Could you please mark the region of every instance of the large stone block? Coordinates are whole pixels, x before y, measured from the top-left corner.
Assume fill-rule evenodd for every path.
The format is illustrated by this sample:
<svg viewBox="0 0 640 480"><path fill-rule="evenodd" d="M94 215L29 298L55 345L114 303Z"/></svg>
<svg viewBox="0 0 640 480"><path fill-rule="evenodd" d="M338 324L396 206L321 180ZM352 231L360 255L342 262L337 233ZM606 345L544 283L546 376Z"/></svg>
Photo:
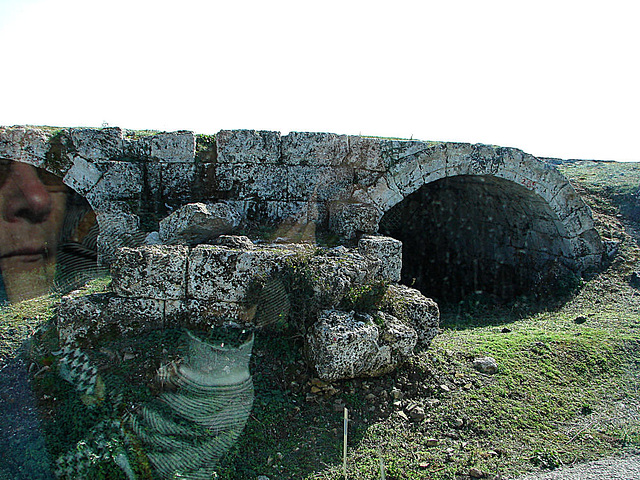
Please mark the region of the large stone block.
<svg viewBox="0 0 640 480"><path fill-rule="evenodd" d="M369 137L355 136L348 137L349 145L349 152L348 163L357 170L364 170L376 172L381 172L385 170L384 162L382 152L381 143L382 139Z"/></svg>
<svg viewBox="0 0 640 480"><path fill-rule="evenodd" d="M81 345L99 346L102 342L125 336L132 338L144 332L162 327L164 315L164 302L160 300L136 298L124 298L108 294L77 295L73 293L62 298L58 312L57 323L61 343L72 342Z"/></svg>
<svg viewBox="0 0 640 480"><path fill-rule="evenodd" d="M378 314L377 320L382 326L375 325L372 315L332 310L325 310L320 312L318 319L306 336L306 353L313 367L321 380L330 381L353 378L361 376L379 376L392 370L412 354L416 341L416 332L387 314Z"/></svg>
<svg viewBox="0 0 640 480"><path fill-rule="evenodd" d="M222 130L216 135L217 157L218 163L249 164L275 164L281 162L280 152L281 146L281 140L280 133L271 131L239 130Z"/></svg>
<svg viewBox="0 0 640 480"><path fill-rule="evenodd" d="M353 168L345 167L292 166L287 171L288 178L287 187L288 198L292 200L300 200L325 201L337 198L345 198L349 197L352 189L354 178Z"/></svg>
<svg viewBox="0 0 640 480"><path fill-rule="evenodd" d="M389 237L365 235L358 241L358 252L364 256L376 259L380 262L380 266L376 276L381 280L387 282L399 282L401 278L402 262L402 242Z"/></svg>
<svg viewBox="0 0 640 480"><path fill-rule="evenodd" d="M163 199L188 199L192 195L193 185L195 180L196 170L196 165L189 163L164 163L160 164L161 172L161 194Z"/></svg>
<svg viewBox="0 0 640 480"><path fill-rule="evenodd" d="M159 237L162 242L168 244L181 244L194 245L206 242L220 235L230 233L241 223L241 216L234 208L225 203L208 204L198 203L190 203L180 208L161 221L159 225Z"/></svg>
<svg viewBox="0 0 640 480"><path fill-rule="evenodd" d="M83 196L94 187L99 181L103 174L95 164L78 155L71 155L72 161L73 162L63 179L64 183Z"/></svg>
<svg viewBox="0 0 640 480"><path fill-rule="evenodd" d="M141 231L140 226L140 218L131 212L131 208L125 202L115 201L107 205L108 210L96 210L96 216L100 231L98 239L98 252L101 264L110 264L114 257L118 249L125 246L130 247L135 247L141 244L146 234Z"/></svg>
<svg viewBox="0 0 640 480"><path fill-rule="evenodd" d="M185 298L186 292L185 278L187 267L188 248L183 246L161 246L153 245L134 248L123 248L118 251L111 267L113 290L118 296L163 299L178 299Z"/></svg>
<svg viewBox="0 0 640 480"><path fill-rule="evenodd" d="M218 326L227 325L231 323L244 326L252 325L256 310L255 307L249 308L237 302L228 302L210 301L194 299L188 299L184 300L169 300L165 301L165 328L181 327L190 328L208 328L214 326Z"/></svg>
<svg viewBox="0 0 640 480"><path fill-rule="evenodd" d="M329 226L330 230L347 239L352 239L356 237L358 233L366 233L371 234L378 231L379 222L382 217L382 212L372 204L335 202L331 206L329 212Z"/></svg>
<svg viewBox="0 0 640 480"><path fill-rule="evenodd" d="M219 190L227 195L237 199L277 200L281 201L289 199L288 190L289 171L281 165L267 164L263 165L245 164L220 164L215 167L215 184Z"/></svg>
<svg viewBox="0 0 640 480"><path fill-rule="evenodd" d="M348 251L345 247L337 247L318 255L312 256L309 260L309 266L312 276L313 289L318 302L326 308L336 308L349 292L354 288L374 283L379 280L376 274L379 269L380 261L370 257L365 257L357 253Z"/></svg>
<svg viewBox="0 0 640 480"><path fill-rule="evenodd" d="M179 131L175 132L165 132L147 136L140 137L127 147L134 156L169 163L193 163L195 160L195 149L196 141L193 132L187 131Z"/></svg>
<svg viewBox="0 0 640 480"><path fill-rule="evenodd" d="M349 152L348 140L348 136L328 133L296 132L292 132L282 138L282 159L285 164L290 165L305 165L313 167L334 165L335 166L343 164Z"/></svg>
<svg viewBox="0 0 640 480"><path fill-rule="evenodd" d="M0 158L23 162L38 166L44 162L50 147L48 142L52 134L41 130L23 127L0 127Z"/></svg>
<svg viewBox="0 0 640 480"><path fill-rule="evenodd" d="M91 129L87 128L73 128L68 131L72 146L76 153L85 159L94 162L103 162L112 159L120 159L124 154L124 148L123 133L120 128L115 127L113 128Z"/></svg>
<svg viewBox="0 0 640 480"><path fill-rule="evenodd" d="M192 250L189 257L188 280L188 297L196 299L217 302L240 302L244 300L248 289L253 279L260 277L266 278L280 267L284 250L266 248L250 250L238 249L214 245L199 245Z"/></svg>
<svg viewBox="0 0 640 480"><path fill-rule="evenodd" d="M130 200L139 198L143 187L143 169L141 163L129 162L109 162L96 165L103 173L103 175L93 188L86 193L86 197L93 207L100 209L106 207L112 200Z"/></svg>

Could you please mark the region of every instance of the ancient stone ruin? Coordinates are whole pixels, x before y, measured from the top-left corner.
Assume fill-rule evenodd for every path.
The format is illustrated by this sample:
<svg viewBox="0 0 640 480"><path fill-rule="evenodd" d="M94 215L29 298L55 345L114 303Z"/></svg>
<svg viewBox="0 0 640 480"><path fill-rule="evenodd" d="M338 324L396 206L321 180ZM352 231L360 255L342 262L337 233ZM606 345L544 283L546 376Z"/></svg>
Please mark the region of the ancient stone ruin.
<svg viewBox="0 0 640 480"><path fill-rule="evenodd" d="M60 312L60 335L78 343L98 336L103 329L117 329L120 334L169 325L232 322L256 326L291 316L292 285L282 279L294 265L305 272L313 303L298 321L307 338L308 356L321 377L332 379L384 373L410 355L416 344L428 345L438 326L436 303L426 297L456 301L477 291L508 298L539 287L567 273L578 275L601 264L603 249L589 210L568 181L551 164L515 149L491 146L295 132L282 136L277 132L245 130L221 131L213 137L186 132L140 134L115 128L58 130L23 127L0 128L0 158L36 165L63 178L66 184L86 198L95 211L100 230L97 245L100 263L112 267L113 292L96 298L65 297ZM384 291L359 312L352 302L374 291L381 284Z"/></svg>
<svg viewBox="0 0 640 480"><path fill-rule="evenodd" d="M67 129L0 127L0 182L19 171L30 171L31 181L47 181L48 172L60 177L78 196L61 185L67 198L85 197L96 216L76 213L74 234L55 262L83 258L79 268L69 270L68 289L102 267L110 269L110 287L97 293L74 291L62 297L55 319L34 333L31 361L36 366L35 395L55 428L47 428L47 443L57 478L91 478L92 472L110 472L129 478L213 478L218 461L239 437L253 409L254 387L249 365L255 339L268 328L276 334L292 329L303 339L305 356L318 385L343 379L386 374L431 343L439 328L439 302L456 302L479 293L506 300L531 291L546 292L559 288L564 278L600 267L604 251L589 210L568 181L550 164L515 149L480 145L415 141L315 133L288 133L246 130L222 131L212 136L183 131L171 133L131 132L117 128ZM14 175L14 191L22 189Z"/></svg>

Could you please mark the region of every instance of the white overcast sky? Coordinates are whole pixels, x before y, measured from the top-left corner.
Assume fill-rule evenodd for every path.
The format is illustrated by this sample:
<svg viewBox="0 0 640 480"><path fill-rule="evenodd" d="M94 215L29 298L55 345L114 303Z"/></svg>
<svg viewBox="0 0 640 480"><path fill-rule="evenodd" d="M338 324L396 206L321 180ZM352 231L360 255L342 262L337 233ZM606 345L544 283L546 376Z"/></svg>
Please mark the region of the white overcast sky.
<svg viewBox="0 0 640 480"><path fill-rule="evenodd" d="M289 131L315 131L492 144L520 148L536 156L640 161L637 145L640 132L640 28L637 1L509 0L370 1L115 0L0 0L1 92L0 125L20 124L99 127L105 123L130 129L191 130L202 134L237 128Z"/></svg>

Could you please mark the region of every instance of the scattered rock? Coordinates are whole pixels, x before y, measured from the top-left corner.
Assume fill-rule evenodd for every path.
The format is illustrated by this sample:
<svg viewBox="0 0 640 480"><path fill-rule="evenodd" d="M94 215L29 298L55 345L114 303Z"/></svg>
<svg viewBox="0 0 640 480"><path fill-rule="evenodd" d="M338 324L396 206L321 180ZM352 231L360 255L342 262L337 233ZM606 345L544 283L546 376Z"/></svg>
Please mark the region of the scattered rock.
<svg viewBox="0 0 640 480"><path fill-rule="evenodd" d="M398 417L407 422L411 421L410 420L408 416L401 410L396 413Z"/></svg>
<svg viewBox="0 0 640 480"><path fill-rule="evenodd" d="M393 388L390 393L392 398L395 400L400 400L402 399L404 395L403 395L402 391L396 388Z"/></svg>
<svg viewBox="0 0 640 480"><path fill-rule="evenodd" d="M497 363L495 359L491 357L479 357L474 359L473 364L474 368L482 373L490 374L494 374L498 372L498 367Z"/></svg>
<svg viewBox="0 0 640 480"><path fill-rule="evenodd" d="M469 470L469 476L473 478L483 478L485 477L485 473L478 469L474 467Z"/></svg>
<svg viewBox="0 0 640 480"><path fill-rule="evenodd" d="M426 416L425 409L419 406L414 406L416 407L411 408L408 413L412 420L417 421L423 421Z"/></svg>
<svg viewBox="0 0 640 480"><path fill-rule="evenodd" d="M574 323L578 324L582 324L586 322L587 321L587 317L583 315L579 315L581 316L577 316L574 320Z"/></svg>
<svg viewBox="0 0 640 480"><path fill-rule="evenodd" d="M437 406L441 403L439 399L428 399L426 400L426 404L429 408L433 408Z"/></svg>
<svg viewBox="0 0 640 480"><path fill-rule="evenodd" d="M510 333L512 330L506 327L504 327L501 331L501 333Z"/></svg>
<svg viewBox="0 0 640 480"><path fill-rule="evenodd" d="M455 428L459 428L463 427L465 422L464 421L462 418L456 418L453 423Z"/></svg>
<svg viewBox="0 0 640 480"><path fill-rule="evenodd" d="M426 446L431 447L437 446L439 442L439 440L435 438L431 438L426 440Z"/></svg>

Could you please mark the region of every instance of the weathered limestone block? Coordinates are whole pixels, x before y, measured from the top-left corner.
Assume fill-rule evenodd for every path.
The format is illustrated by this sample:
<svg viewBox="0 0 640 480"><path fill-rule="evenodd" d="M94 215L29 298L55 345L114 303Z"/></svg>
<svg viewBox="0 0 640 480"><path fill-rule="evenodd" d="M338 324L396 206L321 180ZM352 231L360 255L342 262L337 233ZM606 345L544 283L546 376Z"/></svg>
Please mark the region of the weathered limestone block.
<svg viewBox="0 0 640 480"><path fill-rule="evenodd" d="M165 328L174 327L184 327L188 328L199 327L206 327L227 325L233 323L240 325L251 325L255 314L255 308L248 308L240 303L230 302L209 301L193 299L188 299L184 300L165 300Z"/></svg>
<svg viewBox="0 0 640 480"><path fill-rule="evenodd" d="M50 147L48 142L51 136L51 134L41 130L23 127L0 127L0 158L23 162L38 166L44 162Z"/></svg>
<svg viewBox="0 0 640 480"><path fill-rule="evenodd" d="M115 161L97 165L98 168L104 169L104 173L100 179L91 190L86 193L86 197L92 206L99 209L107 207L110 202L114 200L129 200L136 199L140 196L143 186L143 171L141 163Z"/></svg>
<svg viewBox="0 0 640 480"><path fill-rule="evenodd" d="M382 212L373 205L361 203L352 203L334 202L330 208L329 227L332 231L342 236L347 239L352 239L356 237L358 233L373 233L377 232L380 219L382 218Z"/></svg>
<svg viewBox="0 0 640 480"><path fill-rule="evenodd" d="M402 242L390 237L365 235L358 241L358 249L359 253L365 256L374 258L380 261L380 267L377 274L380 280L387 282L399 282L401 278L402 260Z"/></svg>
<svg viewBox="0 0 640 480"><path fill-rule="evenodd" d="M261 165L255 164L218 164L215 169L215 176L219 191L229 192L233 197L239 199L284 200L288 199L287 186L289 173L286 168L280 165L268 164Z"/></svg>
<svg viewBox="0 0 640 480"><path fill-rule="evenodd" d="M178 163L193 163L195 159L195 148L196 142L193 132L187 131L178 131L176 132L165 132L153 135L146 136L139 138L129 145L128 149L137 157L157 160L161 162Z"/></svg>
<svg viewBox="0 0 640 480"><path fill-rule="evenodd" d="M282 221L281 225L278 232L274 233L273 240L279 237L286 239L291 239L292 242L299 241L310 241L315 242L315 225L324 222L327 214L325 204L313 201L305 202L283 201L268 201L257 203L250 213L253 219L264 219L268 221ZM304 229L309 231L312 227L306 228L313 223L313 232L314 236L303 238L296 234L298 230Z"/></svg>
<svg viewBox="0 0 640 480"><path fill-rule="evenodd" d="M199 203L190 203L180 208L161 221L159 225L159 237L162 242L168 244L181 244L194 245L206 242L222 234L227 234L233 231L240 223L241 217L235 209L226 203L207 204Z"/></svg>
<svg viewBox="0 0 640 480"><path fill-rule="evenodd" d="M357 170L362 170L378 172L383 172L385 169L382 153L381 144L382 139L369 137L355 136L348 136L350 150L349 152L348 163Z"/></svg>
<svg viewBox="0 0 640 480"><path fill-rule="evenodd" d="M393 182L396 188L401 194L404 197L412 193L425 184L424 174L419 164L416 160L415 156L411 156L411 157L403 159L389 168L386 174L388 182Z"/></svg>
<svg viewBox="0 0 640 480"><path fill-rule="evenodd" d="M319 303L325 308L336 308L352 288L374 283L378 280L376 274L380 266L380 260L369 257L365 257L357 253L349 251L344 247L337 247L328 251L323 254L314 256L309 259L309 265L312 275L313 288Z"/></svg>
<svg viewBox="0 0 640 480"><path fill-rule="evenodd" d="M391 315L381 311L377 311L373 315L375 323L380 326L380 344L387 345L391 348L392 358L392 364L393 368L403 362L412 355L418 339L416 331L410 326Z"/></svg>
<svg viewBox="0 0 640 480"><path fill-rule="evenodd" d="M72 160L73 162L63 179L64 183L82 195L86 195L99 181L103 174L94 163L88 161L84 158L78 155L71 155Z"/></svg>
<svg viewBox="0 0 640 480"><path fill-rule="evenodd" d="M112 159L117 159L122 157L124 153L123 131L117 127L111 127L109 128L96 129L82 128L73 128L68 131L72 146L75 152L85 159L94 162L103 162Z"/></svg>
<svg viewBox="0 0 640 480"><path fill-rule="evenodd" d="M404 196L400 193L397 186L388 173L379 178L377 182L373 186L362 189L358 189L353 192L352 198L357 201L373 204L382 211L385 212L393 206L403 200Z"/></svg>
<svg viewBox="0 0 640 480"><path fill-rule="evenodd" d="M292 166L287 169L286 174L288 177L287 188L288 198L295 200L305 200L312 199L315 201L325 201L339 197L346 197L350 193L354 178L353 169L340 167L306 166Z"/></svg>
<svg viewBox="0 0 640 480"><path fill-rule="evenodd" d="M217 157L219 163L248 164L275 164L280 162L281 137L279 132L267 131L243 130L222 130L216 135Z"/></svg>
<svg viewBox="0 0 640 480"><path fill-rule="evenodd" d="M328 133L304 132L292 132L282 138L282 159L285 164L290 165L308 165L313 167L333 165L334 166L342 164L347 156L349 149L347 136Z"/></svg>
<svg viewBox="0 0 640 480"><path fill-rule="evenodd" d="M186 291L185 277L187 266L188 247L182 246L158 246L153 245L139 247L134 249L125 247L119 250L111 267L113 290L118 296L163 299L180 299L185 297Z"/></svg>
<svg viewBox="0 0 640 480"><path fill-rule="evenodd" d="M78 344L100 345L102 339L123 336L135 336L143 332L162 327L164 314L164 301L151 299L117 297L112 294L95 294L83 296L72 293L62 298L58 312L57 323L61 343L68 341Z"/></svg>
<svg viewBox="0 0 640 480"><path fill-rule="evenodd" d="M418 337L418 345L422 347L428 347L432 340L439 333L439 310L437 304L431 299L425 297L418 290L402 285L390 285L382 300L381 310L390 314L416 330Z"/></svg>
<svg viewBox="0 0 640 480"><path fill-rule="evenodd" d="M161 186L160 191L163 199L184 199L189 197L192 191L193 184L195 180L196 170L196 165L187 163L164 163L159 165L161 172Z"/></svg>
<svg viewBox="0 0 640 480"><path fill-rule="evenodd" d="M378 376L391 371L412 354L416 341L416 332L401 323L390 315L378 314L377 319L383 326L377 326L372 315L334 310L325 310L320 312L318 320L312 327L306 337L306 350L308 358L320 378L325 381L330 381L353 378L360 376Z"/></svg>
<svg viewBox="0 0 640 480"><path fill-rule="evenodd" d="M240 302L244 300L249 286L254 278L260 276L265 278L278 270L286 253L283 249L266 248L251 250L236 249L217 245L199 245L192 250L189 257L188 278L188 297L213 302Z"/></svg>
<svg viewBox="0 0 640 480"><path fill-rule="evenodd" d="M146 235L140 230L140 218L136 215L132 213L130 208L125 202L114 201L108 205L109 210L96 210L96 216L100 229L100 233L98 237L98 246L99 262L102 264L110 264L113 260L118 249L125 246L132 247L138 246L142 241Z"/></svg>

